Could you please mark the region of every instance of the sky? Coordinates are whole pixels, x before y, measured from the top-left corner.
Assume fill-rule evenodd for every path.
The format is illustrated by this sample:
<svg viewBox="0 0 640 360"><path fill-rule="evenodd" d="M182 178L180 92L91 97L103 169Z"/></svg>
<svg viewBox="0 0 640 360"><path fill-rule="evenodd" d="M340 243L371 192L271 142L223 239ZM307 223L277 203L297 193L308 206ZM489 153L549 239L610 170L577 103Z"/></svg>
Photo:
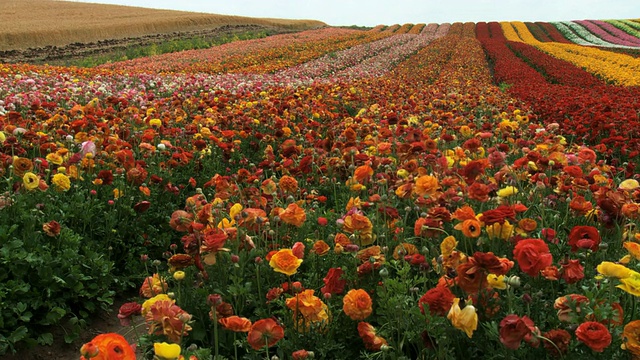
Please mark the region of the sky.
<svg viewBox="0 0 640 360"><path fill-rule="evenodd" d="M82 2L123 5L163 9L179 10L254 17L296 19L310 19L319 20L333 26L346 26L351 25L368 26L413 23L439 23L495 21L558 21L592 19L623 19L640 18L640 1L636 0L455 0L375 0L362 1L340 0L159 0L83 0Z"/></svg>

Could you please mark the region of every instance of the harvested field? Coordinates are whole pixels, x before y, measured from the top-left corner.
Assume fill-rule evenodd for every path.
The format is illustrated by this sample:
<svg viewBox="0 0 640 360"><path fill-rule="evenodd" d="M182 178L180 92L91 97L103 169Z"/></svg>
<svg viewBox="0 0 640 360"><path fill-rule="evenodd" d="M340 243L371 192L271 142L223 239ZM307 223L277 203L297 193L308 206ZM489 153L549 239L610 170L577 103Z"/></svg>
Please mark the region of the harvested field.
<svg viewBox="0 0 640 360"><path fill-rule="evenodd" d="M50 0L0 0L0 6L3 10L0 14L0 23L4 25L0 30L0 50L14 50L48 46L63 46L75 43L88 43L111 39L133 38L156 34L197 31L216 28L228 25L256 25L266 27L276 27L296 31L326 26L323 22L312 20L297 20L254 18L213 14L152 9L124 6L95 4Z"/></svg>

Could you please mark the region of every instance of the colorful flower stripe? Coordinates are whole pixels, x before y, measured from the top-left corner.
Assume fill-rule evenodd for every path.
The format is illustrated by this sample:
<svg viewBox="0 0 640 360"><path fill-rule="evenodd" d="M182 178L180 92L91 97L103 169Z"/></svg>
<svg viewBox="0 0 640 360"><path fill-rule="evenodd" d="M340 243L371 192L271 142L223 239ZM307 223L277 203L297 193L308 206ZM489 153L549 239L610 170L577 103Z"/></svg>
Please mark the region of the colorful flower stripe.
<svg viewBox="0 0 640 360"><path fill-rule="evenodd" d="M376 40L386 35L344 29L338 30L321 29L308 31L296 34L287 34L242 42L234 42L204 50L196 50L173 53L148 58L136 59L115 64L106 64L99 67L121 71L145 71L155 73L187 73L204 72L212 74L235 72L271 72L309 60L328 52L344 49L358 44Z"/></svg>
<svg viewBox="0 0 640 360"><path fill-rule="evenodd" d="M278 75L295 78L315 78L327 76L340 76L339 73L347 73L352 69L361 66L372 58L378 57L374 62L380 63L379 65L385 65L378 60L386 58L391 51L399 51L406 57L412 52L405 49L404 45L411 42L415 42L417 35L402 34L400 35L396 34L384 39L365 44L355 46L348 49L326 55L318 59L280 71ZM389 57L389 65L382 67L388 69L392 68L392 63L396 63L398 59L394 61Z"/></svg>
<svg viewBox="0 0 640 360"><path fill-rule="evenodd" d="M604 40L600 37L600 34L605 33L602 29L595 25L590 23L580 23L576 21L567 21L559 23L553 23L562 31L562 26L566 26L565 31L573 32L580 38L585 40L582 43L576 39L576 43L583 45L592 45L604 47L623 48L630 47L627 45L621 45Z"/></svg>
<svg viewBox="0 0 640 360"><path fill-rule="evenodd" d="M562 35L556 27L549 23L545 22L536 22L535 24L545 32L553 42L566 43L572 43L572 42Z"/></svg>
<svg viewBox="0 0 640 360"><path fill-rule="evenodd" d="M602 144L608 154L612 154L618 148L623 155L634 158L640 155L640 128L639 115L640 105L634 100L640 96L640 88L597 85L590 87L551 84L539 73L530 67L510 50L501 31L503 24L493 23L477 23L477 34L493 66L495 80L499 83L509 84L508 92L531 105L535 110L537 115L547 123L558 123L565 133L592 145ZM532 40L533 36L525 33L526 25L515 22L506 24L516 26L525 39ZM545 49L543 45L579 46L553 43L536 43L535 46ZM566 82L567 84L576 83L575 79ZM514 47L524 47L513 42ZM537 59L537 55L532 55L533 60ZM534 53L529 49L528 54Z"/></svg>
<svg viewBox="0 0 640 360"><path fill-rule="evenodd" d="M382 32L385 33L395 33L400 27L400 25L399 24L395 24L390 26L389 26L385 28Z"/></svg>
<svg viewBox="0 0 640 360"><path fill-rule="evenodd" d="M412 27L408 34L416 34L416 35L420 34L426 25L427 24L421 23L419 23Z"/></svg>
<svg viewBox="0 0 640 360"><path fill-rule="evenodd" d="M570 44L550 43L543 43L536 40L523 23L519 22L513 22L511 23L503 23L504 28L506 28L505 36L508 35L507 39L513 41L521 41L521 37L526 42L536 47L557 58L568 61L579 67L586 69L587 71L615 84L627 86L636 86L640 85L640 60L623 54L619 54L594 48ZM517 29L518 36L513 36L517 31L513 29ZM508 31L510 27L513 31Z"/></svg>
<svg viewBox="0 0 640 360"><path fill-rule="evenodd" d="M525 24L531 33L536 39L537 40L543 42L548 42L552 41L548 34L543 30L544 29L537 24L539 23L525 22Z"/></svg>
<svg viewBox="0 0 640 360"><path fill-rule="evenodd" d="M575 22L585 27L589 32L610 43L617 45L621 45L635 47L640 47L640 39L621 31L610 24L600 21L595 21L581 20Z"/></svg>
<svg viewBox="0 0 640 360"><path fill-rule="evenodd" d="M436 31L441 27L446 25L444 24L440 24L440 25L435 23L431 23L427 25L426 25L421 32L422 35L435 35ZM448 26L450 26L449 24L445 24ZM448 28L447 26L447 30L448 32Z"/></svg>
<svg viewBox="0 0 640 360"><path fill-rule="evenodd" d="M610 20L606 21L612 24L626 32L634 36L639 37L640 37L640 23L634 21L628 20Z"/></svg>
<svg viewBox="0 0 640 360"><path fill-rule="evenodd" d="M405 34L409 32L414 26L414 24L407 23L407 24L402 25L399 29L394 32L394 34Z"/></svg>

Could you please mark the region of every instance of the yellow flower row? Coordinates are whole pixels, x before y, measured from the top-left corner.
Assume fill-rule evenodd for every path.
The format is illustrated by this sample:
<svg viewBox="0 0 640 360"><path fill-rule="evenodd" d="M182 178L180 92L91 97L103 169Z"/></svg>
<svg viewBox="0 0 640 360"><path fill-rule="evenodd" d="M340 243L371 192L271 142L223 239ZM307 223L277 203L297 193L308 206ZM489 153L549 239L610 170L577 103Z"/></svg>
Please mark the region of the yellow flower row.
<svg viewBox="0 0 640 360"><path fill-rule="evenodd" d="M537 48L559 59L567 61L594 74L607 81L617 85L630 86L640 86L640 60L627 55L574 44L567 44L552 42L540 42L533 36L523 22L501 22L501 26L506 39L512 41L524 42Z"/></svg>

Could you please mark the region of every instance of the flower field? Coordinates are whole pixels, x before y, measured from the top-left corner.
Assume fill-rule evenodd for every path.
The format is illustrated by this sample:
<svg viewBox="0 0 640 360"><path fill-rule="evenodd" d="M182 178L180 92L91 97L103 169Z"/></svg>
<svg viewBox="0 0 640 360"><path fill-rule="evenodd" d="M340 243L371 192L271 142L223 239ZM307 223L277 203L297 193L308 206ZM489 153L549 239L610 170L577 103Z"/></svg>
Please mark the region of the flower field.
<svg viewBox="0 0 640 360"><path fill-rule="evenodd" d="M116 296L134 296L118 310L123 331L98 335L77 350L81 359L199 359L494 359L516 358L611 359L640 358L640 231L637 226L640 216L640 91L640 23L632 19L549 23L495 22L380 26L368 31L327 28L230 43L203 50L184 51L85 68L0 63L0 261L0 355L31 346L53 344L55 328L63 328L66 342L74 342L97 311L110 308ZM122 334L133 334L137 343L129 344Z"/></svg>

